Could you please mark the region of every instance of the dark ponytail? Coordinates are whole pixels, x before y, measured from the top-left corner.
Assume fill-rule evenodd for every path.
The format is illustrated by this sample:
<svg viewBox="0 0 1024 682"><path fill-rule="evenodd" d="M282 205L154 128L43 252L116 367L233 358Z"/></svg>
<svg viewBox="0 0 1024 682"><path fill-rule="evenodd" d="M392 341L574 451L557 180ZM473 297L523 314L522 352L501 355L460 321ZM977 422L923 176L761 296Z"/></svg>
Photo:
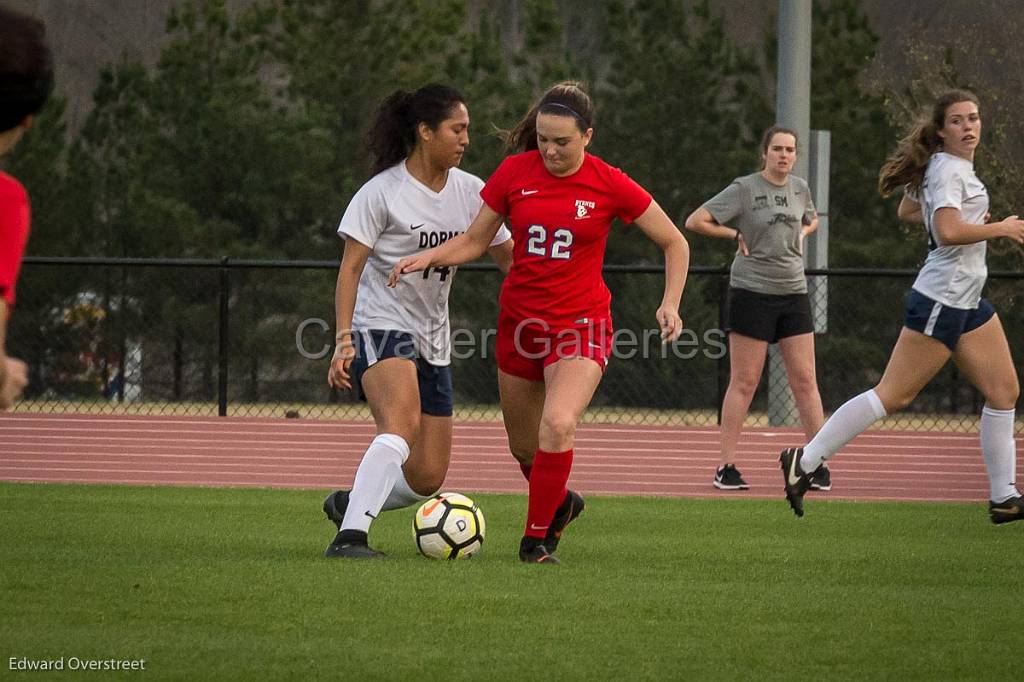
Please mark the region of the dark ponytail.
<svg viewBox="0 0 1024 682"><path fill-rule="evenodd" d="M418 124L423 122L432 130L436 130L440 123L450 116L454 107L459 104L466 104L463 96L456 90L450 87L433 83L424 86L413 93L398 90L387 96L378 107L374 124L368 135L368 146L371 157L371 174L375 175L407 158L416 146Z"/></svg>
<svg viewBox="0 0 1024 682"><path fill-rule="evenodd" d="M0 6L0 133L18 126L25 118L38 112L46 102L53 88L53 71L51 54L46 40L44 23L38 19Z"/></svg>

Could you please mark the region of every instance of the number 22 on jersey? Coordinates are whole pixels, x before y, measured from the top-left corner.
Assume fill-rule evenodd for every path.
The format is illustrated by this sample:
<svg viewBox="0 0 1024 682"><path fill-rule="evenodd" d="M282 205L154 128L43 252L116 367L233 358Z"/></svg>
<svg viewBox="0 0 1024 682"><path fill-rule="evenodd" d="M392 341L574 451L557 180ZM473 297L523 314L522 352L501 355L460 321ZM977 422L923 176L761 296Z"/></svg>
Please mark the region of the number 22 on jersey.
<svg viewBox="0 0 1024 682"><path fill-rule="evenodd" d="M528 254L559 260L568 260L571 256L571 251L574 235L569 229L563 228L554 229L549 238L548 231L543 225L535 224L528 227L526 250Z"/></svg>

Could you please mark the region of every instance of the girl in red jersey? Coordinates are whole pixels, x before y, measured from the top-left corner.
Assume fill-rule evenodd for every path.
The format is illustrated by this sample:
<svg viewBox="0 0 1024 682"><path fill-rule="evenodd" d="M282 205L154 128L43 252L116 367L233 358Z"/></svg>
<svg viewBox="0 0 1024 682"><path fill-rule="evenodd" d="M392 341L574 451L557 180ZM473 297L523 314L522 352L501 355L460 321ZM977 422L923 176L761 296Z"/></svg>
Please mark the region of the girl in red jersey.
<svg viewBox="0 0 1024 682"><path fill-rule="evenodd" d="M583 498L565 487L571 470L575 430L598 385L612 350L610 293L600 274L611 223L614 218L633 223L664 251L666 274L664 293L655 314L664 342L676 339L683 329L678 310L688 268L689 250L685 238L650 195L624 173L585 151L593 135L594 103L578 83L565 81L550 88L507 136L507 149L522 151L506 158L480 191L485 204L467 232L438 247L400 261L391 275L392 286L402 274L464 263L481 256L507 216L515 243L512 268L501 289L497 342L500 398L510 447L530 485L526 529L518 551L522 562L559 563L554 554L563 528L583 510Z"/></svg>
<svg viewBox="0 0 1024 682"><path fill-rule="evenodd" d="M42 107L52 90L53 72L43 22L0 6L0 157L10 151L32 125L33 117ZM28 198L24 188L15 178L0 171L0 410L9 408L27 383L27 366L21 361L7 356L5 343L7 322L15 300L15 287L29 231L30 215Z"/></svg>

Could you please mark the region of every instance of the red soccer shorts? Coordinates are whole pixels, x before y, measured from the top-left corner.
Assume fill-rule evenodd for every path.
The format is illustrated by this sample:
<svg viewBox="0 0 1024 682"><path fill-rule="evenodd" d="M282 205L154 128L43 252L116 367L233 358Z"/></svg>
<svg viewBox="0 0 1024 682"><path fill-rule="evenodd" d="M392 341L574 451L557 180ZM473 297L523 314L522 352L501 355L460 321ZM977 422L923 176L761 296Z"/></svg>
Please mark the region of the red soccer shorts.
<svg viewBox="0 0 1024 682"><path fill-rule="evenodd" d="M508 374L533 381L544 381L544 368L562 359L582 357L594 360L604 372L612 353L613 339L612 318L585 318L568 327L555 327L544 321L536 318L521 320L511 319L503 314L499 314L496 347L497 364L500 370Z"/></svg>

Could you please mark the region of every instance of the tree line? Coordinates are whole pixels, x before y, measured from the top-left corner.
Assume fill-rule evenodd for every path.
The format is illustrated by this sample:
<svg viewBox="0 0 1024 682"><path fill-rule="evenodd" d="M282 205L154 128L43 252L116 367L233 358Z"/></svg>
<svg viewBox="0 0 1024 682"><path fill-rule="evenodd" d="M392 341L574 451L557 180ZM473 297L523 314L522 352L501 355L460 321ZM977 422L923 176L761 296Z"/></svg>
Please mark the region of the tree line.
<svg viewBox="0 0 1024 682"><path fill-rule="evenodd" d="M103 68L93 92L93 106L81 130L68 134L62 100L54 99L7 165L30 188L35 216L30 254L85 256L326 259L338 257L337 222L349 198L368 175L364 137L379 99L396 88L413 89L431 80L452 84L468 98L472 140L463 168L486 178L504 153L495 130L511 128L543 88L563 78L587 81L598 108L593 151L646 186L676 222L733 179L758 168L757 138L772 121L776 22L766 21L761 44L737 45L709 0L690 5L673 0L602 0L586 7L587 46L570 46L556 0L521 0L514 28L497 7L458 0L284 0L257 2L233 14L224 0L204 0L177 5L167 16L167 39L155 66L124 58ZM814 2L811 128L831 130L831 265L854 267L914 267L927 249L922 231L897 225L894 199L882 200L875 190L877 171L913 107L943 85L965 85L950 55L938 71L926 66L899 88L867 85L866 75L879 39L855 0ZM67 323L56 313L85 290L101 297L107 328L144 329L160 341L148 355L174 368L164 380L186 392L182 367L196 367L198 393L211 391L215 324L210 281L171 283L162 271L38 270L29 274L16 319L29 361L52 372L54 338L73 345ZM267 367L287 362L288 351L260 348L293 323L299 301L318 301L301 312L332 320L330 280L314 276L243 276L233 283L232 323L250 331L231 344L246 361L247 394L258 400ZM614 230L607 255L610 263L658 263L659 253L628 230ZM993 196L1007 202L1016 181L1005 160L978 161ZM684 297L684 307L710 319L718 296L717 284L695 278ZM693 263L724 266L732 256L730 244L694 238ZM642 304L653 296L645 278L618 277L612 285L618 301ZM871 302L851 294L844 303L869 326L879 320ZM996 253L994 266L1018 264L1019 251ZM123 348L96 349L101 357L123 355ZM1008 139L1015 131L1005 127L993 132ZM511 28L520 39L510 46Z"/></svg>

